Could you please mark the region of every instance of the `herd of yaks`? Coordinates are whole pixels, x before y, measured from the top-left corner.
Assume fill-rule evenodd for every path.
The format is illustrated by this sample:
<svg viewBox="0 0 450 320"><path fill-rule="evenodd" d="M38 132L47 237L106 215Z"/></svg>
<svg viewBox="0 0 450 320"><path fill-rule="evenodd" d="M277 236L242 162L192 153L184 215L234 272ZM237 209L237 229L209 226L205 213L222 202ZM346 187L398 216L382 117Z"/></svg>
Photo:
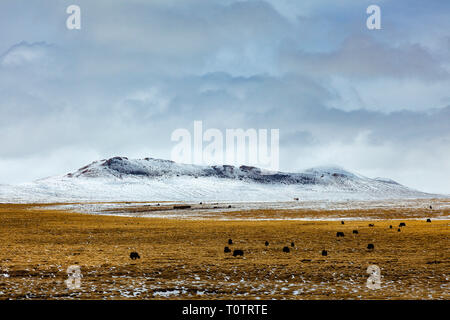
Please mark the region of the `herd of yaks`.
<svg viewBox="0 0 450 320"><path fill-rule="evenodd" d="M241 249L234 249L232 253L234 257L240 256L244 256L244 251ZM130 252L130 259L135 260L140 259L140 255L136 252ZM287 245L282 248L282 252L286 253L290 253L290 249ZM375 249L374 244L370 243L367 245L367 249L371 251ZM406 222L401 222L398 227L397 231L400 232L402 227L406 226ZM336 237L343 237L346 235L341 231L336 232ZM231 253L229 246L225 246L224 253ZM321 255L326 257L328 254L327 250L322 250ZM228 245L232 245L234 240L230 239L228 241ZM354 234L359 234L358 230L355 229L351 232ZM264 246L269 246L269 242L265 240ZM291 247L295 247L295 243L291 241ZM426 222L431 223L431 219L427 218ZM374 227L374 224L369 224L368 227ZM390 224L389 229L391 229L394 227ZM342 226L346 222L341 221Z"/></svg>
<svg viewBox="0 0 450 320"><path fill-rule="evenodd" d="M241 249L235 249L232 254L234 257L239 256L243 256L245 252ZM375 248L374 244L370 243L366 246L369 251L373 251ZM290 249L287 245L282 248L282 252L286 253L290 253ZM400 232L402 227L403 227L407 226L405 222L401 222L398 227L398 232ZM336 232L336 237L343 237L345 236L344 232L340 231ZM231 253L231 248L230 250L229 246L225 246L224 251L224 253ZM321 256L327 256L328 254L327 250L322 250L321 254L323 255ZM232 245L234 240L230 239L228 241L228 245ZM354 234L359 234L358 230L355 229L351 232ZM264 245L269 247L269 242L265 241ZM291 247L295 247L295 243L291 241ZM374 227L376 225L372 224L367 225L370 227ZM426 222L431 223L431 219L427 219ZM341 224L345 224L345 222L341 220ZM391 224L389 227L391 230L393 227Z"/></svg>

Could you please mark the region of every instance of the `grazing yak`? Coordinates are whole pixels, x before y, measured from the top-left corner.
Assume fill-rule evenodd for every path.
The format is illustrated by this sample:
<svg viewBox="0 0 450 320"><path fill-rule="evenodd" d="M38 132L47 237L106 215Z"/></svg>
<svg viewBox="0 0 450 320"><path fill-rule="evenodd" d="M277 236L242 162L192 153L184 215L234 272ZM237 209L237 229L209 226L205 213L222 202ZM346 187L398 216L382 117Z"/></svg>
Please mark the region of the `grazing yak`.
<svg viewBox="0 0 450 320"><path fill-rule="evenodd" d="M367 226L371 227L374 227L374 224L370 224Z"/></svg>
<svg viewBox="0 0 450 320"><path fill-rule="evenodd" d="M229 239L228 242L229 245L232 245L233 243L232 239Z"/></svg>
<svg viewBox="0 0 450 320"><path fill-rule="evenodd" d="M426 222L431 223L431 219L428 218L426 221Z"/></svg>
<svg viewBox="0 0 450 320"><path fill-rule="evenodd" d="M134 260L139 259L140 259L140 255L136 252L131 252L130 255L130 259Z"/></svg>
<svg viewBox="0 0 450 320"><path fill-rule="evenodd" d="M269 246L269 242L267 241L265 241L265 246Z"/></svg>
<svg viewBox="0 0 450 320"><path fill-rule="evenodd" d="M322 254L321 252L322 256L327 256L327 250L322 250Z"/></svg>
<svg viewBox="0 0 450 320"><path fill-rule="evenodd" d="M282 251L286 253L289 253L290 251L289 247L285 246L286 247L283 247Z"/></svg>
<svg viewBox="0 0 450 320"><path fill-rule="evenodd" d="M291 242L291 247L295 247L295 243L293 242Z"/></svg>
<svg viewBox="0 0 450 320"><path fill-rule="evenodd" d="M406 225L406 223L402 222L399 224L399 227L405 227Z"/></svg>
<svg viewBox="0 0 450 320"><path fill-rule="evenodd" d="M374 245L370 243L367 245L367 249L370 250L374 250Z"/></svg>
<svg viewBox="0 0 450 320"><path fill-rule="evenodd" d="M233 251L233 255L234 257L238 256L242 256L244 255L244 251L239 249L237 249Z"/></svg>
<svg viewBox="0 0 450 320"><path fill-rule="evenodd" d="M400 232L401 232L401 229L399 227L397 231Z"/></svg>
<svg viewBox="0 0 450 320"><path fill-rule="evenodd" d="M389 227L391 230L393 228L391 224Z"/></svg>
<svg viewBox="0 0 450 320"><path fill-rule="evenodd" d="M337 232L336 235L338 237L344 237L344 232Z"/></svg>
<svg viewBox="0 0 450 320"><path fill-rule="evenodd" d="M346 223L343 221L341 221L341 224L344 225Z"/></svg>
<svg viewBox="0 0 450 320"><path fill-rule="evenodd" d="M224 249L224 253L228 253L232 251L230 249L227 245Z"/></svg>
<svg viewBox="0 0 450 320"><path fill-rule="evenodd" d="M358 230L353 230L352 233L354 234L358 234L359 233Z"/></svg>

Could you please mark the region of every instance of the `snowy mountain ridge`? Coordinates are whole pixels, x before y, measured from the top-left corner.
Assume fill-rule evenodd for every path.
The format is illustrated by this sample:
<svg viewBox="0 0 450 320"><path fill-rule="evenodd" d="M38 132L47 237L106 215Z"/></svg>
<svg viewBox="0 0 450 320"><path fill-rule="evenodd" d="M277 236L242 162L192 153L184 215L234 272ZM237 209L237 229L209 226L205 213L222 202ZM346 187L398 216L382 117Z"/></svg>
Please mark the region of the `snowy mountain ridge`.
<svg viewBox="0 0 450 320"><path fill-rule="evenodd" d="M431 197L432 195L408 188L392 180L381 178L372 179L335 167L322 167L312 168L300 173L271 172L250 166L235 167L230 165L204 166L176 163L172 161L151 158L139 159L129 159L125 157L114 157L94 162L66 175L41 179L35 182L13 186L0 186L0 201L7 201L72 201L76 200L123 201L275 201L291 201L295 198L310 200L323 200L338 201L348 199L368 199L416 198Z"/></svg>
<svg viewBox="0 0 450 320"><path fill-rule="evenodd" d="M66 177L73 178L109 178L144 177L152 178L161 177L187 176L196 178L201 177L212 177L230 179L236 179L261 183L304 184L325 184L330 182L329 177L344 179L356 179L363 176L356 175L341 168L335 167L321 167L309 169L302 173L271 172L256 167L243 165L239 167L228 165L221 165L205 166L186 164L179 164L169 160L156 159L152 158L138 159L129 159L125 157L116 157L94 162L77 170L76 172L67 174Z"/></svg>

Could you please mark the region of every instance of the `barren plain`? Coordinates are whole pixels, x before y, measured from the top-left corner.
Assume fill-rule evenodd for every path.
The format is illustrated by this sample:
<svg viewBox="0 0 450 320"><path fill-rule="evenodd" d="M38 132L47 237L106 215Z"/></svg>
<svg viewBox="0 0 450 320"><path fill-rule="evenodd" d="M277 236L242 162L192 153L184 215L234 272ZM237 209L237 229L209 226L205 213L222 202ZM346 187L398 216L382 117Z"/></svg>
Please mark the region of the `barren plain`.
<svg viewBox="0 0 450 320"><path fill-rule="evenodd" d="M68 204L0 204L0 299L450 299L450 233L449 206L443 206L436 213L424 208L389 208L343 210L273 209L229 210L219 215L212 210L209 218L176 218L138 217L148 211L149 204L134 204L116 203L103 210L103 214L89 214L76 212L72 209L80 204L71 204L71 210L64 209ZM80 288L72 290L66 286L67 268L72 265L80 266L82 276ZM371 289L366 286L369 275L366 268L376 264L381 270L380 289ZM231 253L224 253L224 246L245 251L243 257L233 257ZM129 254L134 251L138 252L141 259L131 260ZM116 215L127 211L134 217ZM368 243L374 244L374 250L367 250ZM336 237L336 232L343 232L345 237ZM290 249L288 254L281 250L286 246ZM405 222L406 226L398 228L400 222ZM322 250L327 250L327 256L322 256ZM308 220L313 215L318 220ZM228 246L228 239L234 243Z"/></svg>

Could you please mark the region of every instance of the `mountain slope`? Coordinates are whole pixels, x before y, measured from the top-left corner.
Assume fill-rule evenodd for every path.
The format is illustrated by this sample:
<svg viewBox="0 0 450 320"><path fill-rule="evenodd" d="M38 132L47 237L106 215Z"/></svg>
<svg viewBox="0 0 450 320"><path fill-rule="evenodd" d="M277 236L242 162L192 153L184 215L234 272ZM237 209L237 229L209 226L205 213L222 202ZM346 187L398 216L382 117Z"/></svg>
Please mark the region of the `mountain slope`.
<svg viewBox="0 0 450 320"><path fill-rule="evenodd" d="M301 173L269 172L255 167L245 166L236 167L227 165L215 166L203 166L180 164L167 160L149 158L141 159L129 159L125 157L114 157L114 158L97 161L64 176L42 179L31 183L14 186L0 186L0 199L38 201L90 200L119 201L165 201L287 201L297 198L304 200L333 200L357 199L412 198L427 197L431 195L407 188L389 179L372 179L334 167L321 167L309 169Z"/></svg>

